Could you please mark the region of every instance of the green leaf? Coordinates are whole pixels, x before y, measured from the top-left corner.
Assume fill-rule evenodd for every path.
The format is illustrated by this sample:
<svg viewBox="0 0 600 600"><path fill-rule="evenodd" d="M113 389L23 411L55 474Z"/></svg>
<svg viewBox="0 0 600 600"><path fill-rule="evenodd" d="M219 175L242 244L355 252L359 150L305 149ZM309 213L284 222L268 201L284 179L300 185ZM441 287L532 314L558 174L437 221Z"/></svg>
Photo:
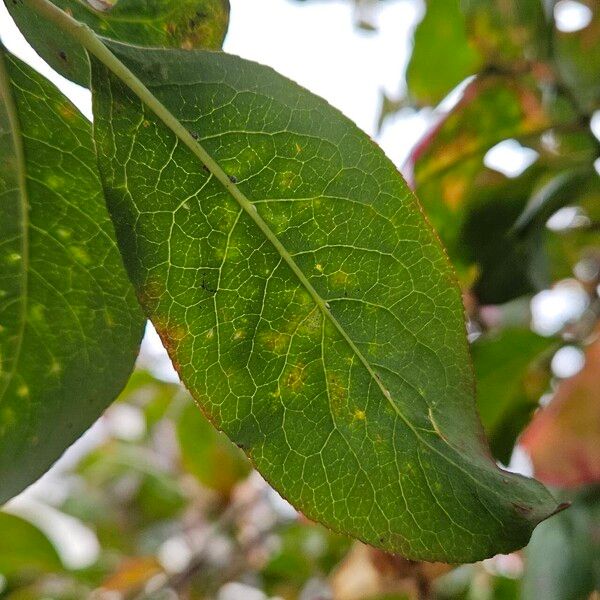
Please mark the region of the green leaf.
<svg viewBox="0 0 600 600"><path fill-rule="evenodd" d="M598 525L600 521L600 488L596 487L581 492L567 511L543 524L536 530L526 551L526 567L523 580L522 600L578 600L586 598L596 590L600 589L600 538L598 534Z"/></svg>
<svg viewBox="0 0 600 600"><path fill-rule="evenodd" d="M230 493L234 485L249 474L251 467L244 454L223 434L215 430L190 399L181 412L177 420L177 431L184 469L196 476L203 485L226 495Z"/></svg>
<svg viewBox="0 0 600 600"><path fill-rule="evenodd" d="M575 94L582 108L586 111L591 111L600 108L600 4L595 0L581 0L592 12L592 18L589 24L583 29L572 32L564 32L554 29L554 57L558 71L562 79Z"/></svg>
<svg viewBox="0 0 600 600"><path fill-rule="evenodd" d="M52 0L53 3L101 35L118 41L145 46L220 49L227 30L229 18L229 0ZM83 48L76 42L67 37L58 27L48 27L47 22L21 0L4 0L9 12L28 41L34 48L53 68L66 77L86 87L89 82L89 62Z"/></svg>
<svg viewBox="0 0 600 600"><path fill-rule="evenodd" d="M482 59L467 37L465 18L460 9L460 0L429 0L424 18L415 30L413 50L406 74L409 96L417 105L430 105L437 104L457 85L467 77L476 73L481 66Z"/></svg>
<svg viewBox="0 0 600 600"><path fill-rule="evenodd" d="M61 572L63 568L61 561L54 547L48 539L36 526L17 516L0 511L0 574L8 578L26 574Z"/></svg>
<svg viewBox="0 0 600 600"><path fill-rule="evenodd" d="M405 556L467 562L525 545L534 525L554 510L555 502L537 482L500 471L489 456L475 409L473 387L460 294L444 252L401 176L371 140L328 104L265 67L220 53L150 50L109 43L115 53L148 87L127 79L153 110L95 58L92 62L95 134L108 203L131 280L182 378L211 421L247 452L260 472L304 514L331 527ZM104 57L119 72L124 67Z"/></svg>
<svg viewBox="0 0 600 600"><path fill-rule="evenodd" d="M95 421L124 385L134 365L144 322L128 282L114 240L114 231L106 210L96 166L90 124L58 90L20 61L2 53L0 57L0 192L2 203L0 261L0 457L0 504L32 483Z"/></svg>
<svg viewBox="0 0 600 600"><path fill-rule="evenodd" d="M549 52L551 33L550 25L545 15L541 0L465 0L461 0L461 6L466 17L470 40L485 58L486 64L509 69L515 72L531 68L531 64L546 58Z"/></svg>
<svg viewBox="0 0 600 600"><path fill-rule="evenodd" d="M539 398L546 390L550 378L547 351L556 341L541 337L526 329L507 329L500 332L484 335L473 344L472 348L475 371L477 379L478 405L483 424L489 439L493 455L504 464L508 464L516 439L538 405Z"/></svg>

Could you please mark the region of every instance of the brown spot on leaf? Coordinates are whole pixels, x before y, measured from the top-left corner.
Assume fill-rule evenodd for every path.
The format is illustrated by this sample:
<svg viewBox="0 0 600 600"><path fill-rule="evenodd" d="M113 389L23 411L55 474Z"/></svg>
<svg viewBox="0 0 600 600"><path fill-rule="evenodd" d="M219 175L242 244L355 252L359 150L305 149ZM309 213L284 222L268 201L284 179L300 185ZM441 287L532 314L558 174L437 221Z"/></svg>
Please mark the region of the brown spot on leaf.
<svg viewBox="0 0 600 600"><path fill-rule="evenodd" d="M292 366L288 373L284 377L284 385L290 390L295 393L297 393L302 389L306 375L305 372L305 366L301 364Z"/></svg>

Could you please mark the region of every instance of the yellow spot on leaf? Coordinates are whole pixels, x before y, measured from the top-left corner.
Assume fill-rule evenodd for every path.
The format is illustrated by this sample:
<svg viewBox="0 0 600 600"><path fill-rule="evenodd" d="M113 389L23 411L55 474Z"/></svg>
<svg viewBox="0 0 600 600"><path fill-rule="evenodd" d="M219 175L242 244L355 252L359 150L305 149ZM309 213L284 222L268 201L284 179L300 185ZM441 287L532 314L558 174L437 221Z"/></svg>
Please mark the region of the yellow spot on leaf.
<svg viewBox="0 0 600 600"><path fill-rule="evenodd" d="M341 287L347 285L350 277L348 274L343 271L337 271L330 276L330 283L334 286L339 286Z"/></svg>
<svg viewBox="0 0 600 600"><path fill-rule="evenodd" d="M284 381L285 386L293 392L297 393L304 385L305 374L305 370L304 365L294 365L285 376Z"/></svg>
<svg viewBox="0 0 600 600"><path fill-rule="evenodd" d="M86 265L90 264L91 260L89 255L86 250L79 246L70 246L69 251L73 258L78 262L82 264Z"/></svg>
<svg viewBox="0 0 600 600"><path fill-rule="evenodd" d="M275 331L267 330L259 334L258 340L261 345L268 350L276 354L281 355L285 353L289 342L289 335Z"/></svg>
<svg viewBox="0 0 600 600"><path fill-rule="evenodd" d="M347 390L338 376L334 373L327 373L327 381L331 411L335 414L340 412L347 399Z"/></svg>
<svg viewBox="0 0 600 600"><path fill-rule="evenodd" d="M61 102L58 108L61 115L64 119L68 120L72 120L77 116L77 112L73 105L65 102Z"/></svg>

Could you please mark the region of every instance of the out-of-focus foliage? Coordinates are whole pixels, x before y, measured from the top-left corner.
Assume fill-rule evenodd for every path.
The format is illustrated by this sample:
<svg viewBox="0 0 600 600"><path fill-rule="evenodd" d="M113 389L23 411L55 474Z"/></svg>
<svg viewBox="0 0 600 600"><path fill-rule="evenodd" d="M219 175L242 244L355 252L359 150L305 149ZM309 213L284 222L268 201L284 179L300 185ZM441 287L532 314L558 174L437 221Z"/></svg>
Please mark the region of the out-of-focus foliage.
<svg viewBox="0 0 600 600"><path fill-rule="evenodd" d="M482 63L482 58L468 38L463 15L457 2L431 2L419 27L415 33L414 48L406 75L411 100L420 105L427 105L437 103L455 86L478 70ZM448 48L452 48L452 52L448 52Z"/></svg>
<svg viewBox="0 0 600 600"><path fill-rule="evenodd" d="M461 78L471 74L473 78L462 91L454 90L459 98L450 109L444 109L429 132L413 150L406 167L419 197L447 247L464 285L473 283L478 302L499 303L550 286L553 267L549 258L554 241L541 227L529 227L516 232L514 225L531 217L531 201L548 218L548 207L556 209L562 204L575 205L591 192L594 204L600 203L600 192L593 163L598 156L598 142L589 127L593 112L598 106L597 82L600 77L600 62L593 56L600 44L597 34L600 9L597 2L588 3L593 15L588 27L569 33L556 29L551 10L544 13L542 2L464 0L445 3L427 2L425 16L415 31L415 46L408 70L408 97L420 106L426 103L419 86L426 85L422 80L414 81L413 70L440 83L450 72L445 68L442 78L434 76L438 69L424 69L419 66L424 53L430 65L442 65L457 53L462 57L467 49L476 49L479 58L469 73L464 70ZM498 173L496 164L490 168L488 151L506 140L516 141L538 153L536 162L522 173L508 177ZM429 43L427 33L459 19L452 31L465 31L465 37L455 41L456 49L448 44ZM580 49L572 53L588 73L587 79L572 65L566 78L562 46ZM452 92L455 82L429 100L429 104ZM589 46L591 57L581 51L583 45ZM453 15L441 14L440 3Z"/></svg>
<svg viewBox="0 0 600 600"><path fill-rule="evenodd" d="M182 453L183 464L186 470L195 475L202 484L223 494L229 494L236 483L250 472L250 463L242 452L227 439L225 435L214 428L201 413L197 406L188 403L181 411L177 419L177 431Z"/></svg>
<svg viewBox="0 0 600 600"><path fill-rule="evenodd" d="M55 548L40 530L27 521L17 516L7 513L0 513L0 573L9 581L23 577L27 579L32 576L41 573L53 573L62 571L63 567Z"/></svg>
<svg viewBox="0 0 600 600"><path fill-rule="evenodd" d="M494 455L504 463L508 464L517 437L523 428L528 423L541 395L546 391L549 380L549 350L555 342L525 329L507 329L479 338L472 347L478 385L478 408Z"/></svg>
<svg viewBox="0 0 600 600"><path fill-rule="evenodd" d="M550 406L536 415L522 441L530 454L537 474L550 484L563 487L577 486L600 481L600 404L599 400L600 380L600 327L596 331L594 341L587 347L584 367L574 376L560 383Z"/></svg>
<svg viewBox="0 0 600 600"><path fill-rule="evenodd" d="M569 509L537 528L526 551L527 563L528 567L523 582L523 600L577 600L588 597L593 591L600 589L600 488L596 487L579 494Z"/></svg>

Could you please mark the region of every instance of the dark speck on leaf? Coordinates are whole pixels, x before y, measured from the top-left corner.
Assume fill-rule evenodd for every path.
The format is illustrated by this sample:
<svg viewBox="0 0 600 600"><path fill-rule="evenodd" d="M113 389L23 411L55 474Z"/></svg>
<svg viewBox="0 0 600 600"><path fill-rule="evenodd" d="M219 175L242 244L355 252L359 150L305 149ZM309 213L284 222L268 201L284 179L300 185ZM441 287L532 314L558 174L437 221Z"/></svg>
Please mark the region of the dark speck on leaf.
<svg viewBox="0 0 600 600"><path fill-rule="evenodd" d="M194 131L190 131L191 136L196 140L200 139L198 133Z"/></svg>
<svg viewBox="0 0 600 600"><path fill-rule="evenodd" d="M59 53L59 57L64 61L68 60L67 59L67 56L65 52L64 51L60 51Z"/></svg>
<svg viewBox="0 0 600 600"><path fill-rule="evenodd" d="M229 178L232 183L237 183L238 180L237 179L235 176L230 175Z"/></svg>

